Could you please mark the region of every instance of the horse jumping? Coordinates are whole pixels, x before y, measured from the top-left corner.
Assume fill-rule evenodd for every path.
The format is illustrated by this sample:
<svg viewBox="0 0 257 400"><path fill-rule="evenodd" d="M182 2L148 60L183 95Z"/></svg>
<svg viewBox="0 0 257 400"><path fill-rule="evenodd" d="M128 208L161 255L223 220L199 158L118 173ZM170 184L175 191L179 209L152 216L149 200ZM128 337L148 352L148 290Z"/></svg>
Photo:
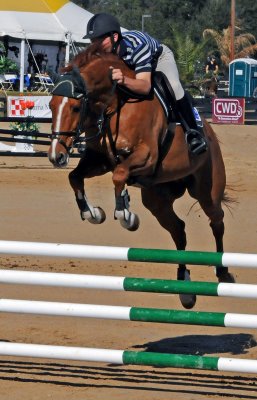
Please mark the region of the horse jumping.
<svg viewBox="0 0 257 400"><path fill-rule="evenodd" d="M136 99L111 80L110 67L120 68L127 75L133 77L134 73L114 54L102 53L92 44L88 49L76 56L71 64L66 67L55 87L50 105L52 112L52 139L48 154L50 162L56 167L65 167L69 161L69 155L75 142L83 140L80 135L84 132L86 146L78 165L69 175L69 180L75 195L82 219L100 225L105 219L105 214L102 208L91 205L86 195L83 180L111 172L115 191L115 207L114 216L124 228L133 231L139 227L139 217L129 209L130 207L127 185L140 186L143 205L155 216L161 226L169 232L178 250L185 250L186 244L185 223L173 211L173 201L183 196L186 189L192 198L196 199L209 219L218 252L223 252L223 242L224 228L222 203L225 199L226 176L224 164L217 137L208 122L203 119L203 131L208 144L208 151L199 155L193 155L189 153L182 126L178 124L169 124L163 107L155 94L143 99ZM234 279L226 267L216 267L216 272L219 282L230 282ZM190 280L189 271L184 264L180 263L177 276L179 280ZM196 300L195 296L181 295L182 304L187 308L192 308ZM169 133L173 134L171 143L163 152L162 144Z"/></svg>

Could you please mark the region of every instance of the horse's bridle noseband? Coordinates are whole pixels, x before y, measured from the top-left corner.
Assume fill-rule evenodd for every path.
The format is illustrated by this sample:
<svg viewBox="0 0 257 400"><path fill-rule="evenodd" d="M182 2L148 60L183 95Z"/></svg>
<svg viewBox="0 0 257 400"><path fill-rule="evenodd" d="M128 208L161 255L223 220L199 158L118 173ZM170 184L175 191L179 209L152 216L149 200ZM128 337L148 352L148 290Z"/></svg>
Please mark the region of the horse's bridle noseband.
<svg viewBox="0 0 257 400"><path fill-rule="evenodd" d="M81 104L80 117L79 122L75 131L52 131L51 139L57 139L60 144L65 148L68 154L72 154L74 146L79 143L81 143L85 141L85 137L80 137L83 132L83 122L85 117L86 117L88 106L88 98L84 96L81 99ZM73 138L71 146L67 146L64 140L59 137L61 136L65 136Z"/></svg>

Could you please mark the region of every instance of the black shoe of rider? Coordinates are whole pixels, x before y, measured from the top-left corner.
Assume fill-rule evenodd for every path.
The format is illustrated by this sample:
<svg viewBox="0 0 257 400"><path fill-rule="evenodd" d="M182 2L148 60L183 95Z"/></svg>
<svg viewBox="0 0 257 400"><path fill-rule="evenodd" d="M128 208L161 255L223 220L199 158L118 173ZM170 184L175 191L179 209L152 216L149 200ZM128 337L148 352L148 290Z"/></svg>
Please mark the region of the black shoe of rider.
<svg viewBox="0 0 257 400"><path fill-rule="evenodd" d="M208 148L206 140L198 131L194 129L191 129L186 132L186 140L190 153L197 155L201 154L207 151Z"/></svg>

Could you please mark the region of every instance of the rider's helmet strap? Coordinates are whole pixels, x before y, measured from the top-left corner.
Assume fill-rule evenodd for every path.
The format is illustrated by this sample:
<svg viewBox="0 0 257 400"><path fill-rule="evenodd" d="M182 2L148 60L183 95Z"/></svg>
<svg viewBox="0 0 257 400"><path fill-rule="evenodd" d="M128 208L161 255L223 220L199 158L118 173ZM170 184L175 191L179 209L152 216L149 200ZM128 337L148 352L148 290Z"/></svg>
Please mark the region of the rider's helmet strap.
<svg viewBox="0 0 257 400"><path fill-rule="evenodd" d="M112 48L112 53L117 54L117 49L119 40L115 42L114 38L114 34L112 31L110 38L111 38Z"/></svg>

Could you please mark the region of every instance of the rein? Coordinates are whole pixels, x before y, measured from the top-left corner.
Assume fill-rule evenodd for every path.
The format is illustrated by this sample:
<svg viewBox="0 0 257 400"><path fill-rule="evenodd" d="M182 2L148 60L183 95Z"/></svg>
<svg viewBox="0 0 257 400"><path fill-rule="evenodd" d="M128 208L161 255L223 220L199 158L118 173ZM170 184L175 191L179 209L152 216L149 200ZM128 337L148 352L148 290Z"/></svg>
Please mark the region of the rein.
<svg viewBox="0 0 257 400"><path fill-rule="evenodd" d="M101 115L98 119L97 122L98 132L92 136L81 138L85 143L89 141L95 140L100 136L104 136L103 128L105 125L106 120L108 121L107 128L111 132L110 128L110 124L109 122L112 117L118 111L116 110L107 116L104 112L104 110ZM117 81L112 81L113 83L111 91L110 97L112 97L117 87ZM82 116L81 120L83 118Z"/></svg>

